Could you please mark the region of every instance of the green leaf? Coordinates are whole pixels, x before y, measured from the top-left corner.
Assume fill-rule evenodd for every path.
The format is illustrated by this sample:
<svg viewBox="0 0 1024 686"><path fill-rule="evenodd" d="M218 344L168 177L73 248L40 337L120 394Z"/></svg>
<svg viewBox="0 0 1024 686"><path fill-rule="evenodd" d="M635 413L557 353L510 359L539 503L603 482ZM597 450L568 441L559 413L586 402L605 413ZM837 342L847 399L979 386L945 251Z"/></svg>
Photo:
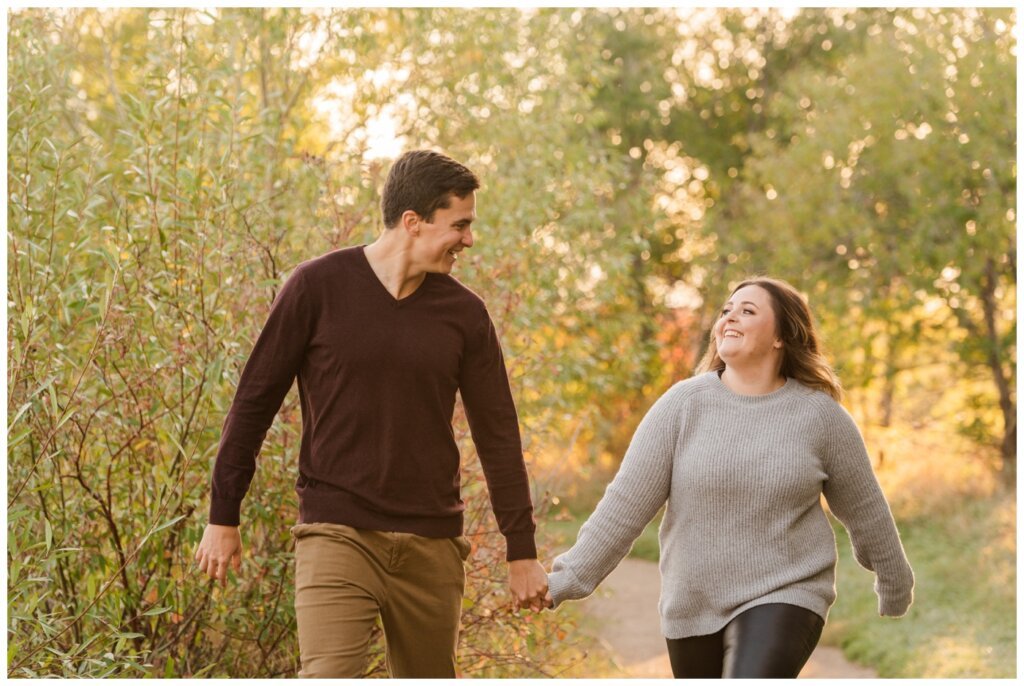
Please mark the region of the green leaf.
<svg viewBox="0 0 1024 686"><path fill-rule="evenodd" d="M182 456L184 456L187 454L183 447L177 439L171 434L167 434L166 437L169 440Z"/></svg>
<svg viewBox="0 0 1024 686"><path fill-rule="evenodd" d="M24 304L20 319L20 326L23 339L27 342L29 339L29 329L33 319L34 313L34 305L30 301Z"/></svg>
<svg viewBox="0 0 1024 686"><path fill-rule="evenodd" d="M76 414L76 410L72 409L72 410L66 412L66 413L57 424L56 429L59 429L72 418Z"/></svg>
<svg viewBox="0 0 1024 686"><path fill-rule="evenodd" d="M165 529L173 525L187 516L183 514L163 524L157 528L153 530L153 534Z"/></svg>
<svg viewBox="0 0 1024 686"><path fill-rule="evenodd" d="M32 512L28 509L23 507L21 508L13 509L8 512L7 521L8 525L30 514Z"/></svg>
<svg viewBox="0 0 1024 686"><path fill-rule="evenodd" d="M204 667L192 674L192 678L197 678L205 676L211 672L215 669L217 665L218 664L214 663L204 666Z"/></svg>
<svg viewBox="0 0 1024 686"><path fill-rule="evenodd" d="M164 607L159 607L153 608L143 613L143 616L155 616L167 613L167 612L171 611L172 608L168 606Z"/></svg>
<svg viewBox="0 0 1024 686"><path fill-rule="evenodd" d="M96 641L100 638L100 634L94 634L82 643L75 647L70 651L68 655L71 656L76 655L82 652L90 645Z"/></svg>
<svg viewBox="0 0 1024 686"><path fill-rule="evenodd" d="M27 402L22 404L8 426L8 433L11 430L25 412L31 405L31 402Z"/></svg>
<svg viewBox="0 0 1024 686"><path fill-rule="evenodd" d="M52 385L48 387L47 391L50 403L50 407L52 415L55 419L60 416L60 408L57 399L55 388Z"/></svg>
<svg viewBox="0 0 1024 686"><path fill-rule="evenodd" d="M8 441L8 451L10 451L24 441L28 436L32 434L32 428L27 428Z"/></svg>

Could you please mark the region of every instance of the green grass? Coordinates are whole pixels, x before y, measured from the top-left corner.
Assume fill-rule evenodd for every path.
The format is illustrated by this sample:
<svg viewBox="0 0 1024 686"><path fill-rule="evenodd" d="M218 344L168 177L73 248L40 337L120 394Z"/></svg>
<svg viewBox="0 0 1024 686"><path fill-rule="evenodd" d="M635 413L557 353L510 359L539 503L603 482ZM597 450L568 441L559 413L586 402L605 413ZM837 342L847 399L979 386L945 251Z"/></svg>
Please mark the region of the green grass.
<svg viewBox="0 0 1024 686"><path fill-rule="evenodd" d="M840 646L849 659L875 668L881 677L914 678L1012 678L1016 676L1016 630L1015 505L1012 496L966 500L951 512L926 514L913 519L898 519L905 548L916 576L915 601L907 615L899 620L879 617L872 585L874 576L855 563L846 532L840 525L836 527L840 558L837 574L838 599L831 612L823 640Z"/></svg>

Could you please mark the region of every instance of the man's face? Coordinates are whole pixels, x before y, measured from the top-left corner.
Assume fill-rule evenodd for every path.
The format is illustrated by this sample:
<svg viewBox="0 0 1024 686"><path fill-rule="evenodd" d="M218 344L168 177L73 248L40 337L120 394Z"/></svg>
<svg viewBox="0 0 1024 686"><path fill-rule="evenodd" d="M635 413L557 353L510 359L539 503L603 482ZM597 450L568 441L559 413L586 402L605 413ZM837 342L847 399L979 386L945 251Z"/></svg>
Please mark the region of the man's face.
<svg viewBox="0 0 1024 686"><path fill-rule="evenodd" d="M475 191L462 198L451 195L449 208L440 208L435 211L432 221L428 222L421 218L419 223L420 231L414 244L416 261L425 272L450 273L462 250L474 244L471 225L476 218L475 204Z"/></svg>

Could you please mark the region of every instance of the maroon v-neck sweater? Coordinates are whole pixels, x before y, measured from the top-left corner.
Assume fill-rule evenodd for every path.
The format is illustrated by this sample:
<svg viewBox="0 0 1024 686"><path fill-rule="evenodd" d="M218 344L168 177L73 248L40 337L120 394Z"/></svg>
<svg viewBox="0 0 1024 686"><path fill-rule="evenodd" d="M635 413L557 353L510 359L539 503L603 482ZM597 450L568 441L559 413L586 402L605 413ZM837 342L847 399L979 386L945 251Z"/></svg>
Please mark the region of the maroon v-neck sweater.
<svg viewBox="0 0 1024 686"><path fill-rule="evenodd" d="M462 534L464 504L460 495L460 458L452 427L456 390L460 392L488 486L498 525L506 539L508 560L536 558L534 520L516 413L496 332L481 298L450 276L430 273L412 295L397 301L377 279L360 246L336 251L301 264L281 289L240 378L235 398L225 421L212 479L211 524L238 525L241 502L251 482L262 442L293 380L297 375L302 414L302 433L296 489L300 503L300 523L327 522L374 530L407 532L429 537L454 537Z"/></svg>

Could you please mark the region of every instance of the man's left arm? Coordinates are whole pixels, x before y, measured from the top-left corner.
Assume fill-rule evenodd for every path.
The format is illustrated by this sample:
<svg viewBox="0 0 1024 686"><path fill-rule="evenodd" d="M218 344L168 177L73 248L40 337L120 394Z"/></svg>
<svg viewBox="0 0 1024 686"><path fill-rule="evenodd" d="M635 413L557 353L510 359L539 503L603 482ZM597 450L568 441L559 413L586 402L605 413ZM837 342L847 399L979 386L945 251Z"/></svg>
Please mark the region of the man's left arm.
<svg viewBox="0 0 1024 686"><path fill-rule="evenodd" d="M478 331L467 341L460 374L460 391L471 432L483 469L497 523L506 540L510 590L516 607L529 607L539 610L546 606L547 576L537 558L535 539L536 526L516 411L498 338L490 317L484 309Z"/></svg>

